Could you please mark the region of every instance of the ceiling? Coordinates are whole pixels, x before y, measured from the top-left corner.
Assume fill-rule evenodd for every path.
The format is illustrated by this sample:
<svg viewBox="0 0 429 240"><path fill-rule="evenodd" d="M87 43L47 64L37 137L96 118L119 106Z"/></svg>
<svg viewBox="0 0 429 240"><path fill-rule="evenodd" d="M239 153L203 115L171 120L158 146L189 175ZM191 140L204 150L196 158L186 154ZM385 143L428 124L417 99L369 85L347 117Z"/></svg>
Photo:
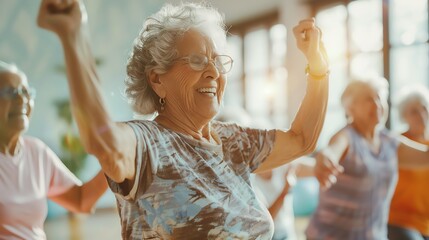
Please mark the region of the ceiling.
<svg viewBox="0 0 429 240"><path fill-rule="evenodd" d="M239 22L247 19L252 18L274 10L278 8L283 0L213 0L211 1L205 1L210 3L213 7L217 8L220 12L225 14L226 22L231 23ZM179 0L166 0L165 2L175 3L177 4ZM195 0L192 2L196 2ZM197 2L201 2L200 0Z"/></svg>

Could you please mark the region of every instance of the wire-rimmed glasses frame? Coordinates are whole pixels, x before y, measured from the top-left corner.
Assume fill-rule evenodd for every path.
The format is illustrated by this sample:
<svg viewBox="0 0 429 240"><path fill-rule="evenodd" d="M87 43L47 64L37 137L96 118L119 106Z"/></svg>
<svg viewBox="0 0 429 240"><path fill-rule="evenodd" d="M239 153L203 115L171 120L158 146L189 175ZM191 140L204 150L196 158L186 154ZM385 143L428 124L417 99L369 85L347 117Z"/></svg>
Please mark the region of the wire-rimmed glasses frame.
<svg viewBox="0 0 429 240"><path fill-rule="evenodd" d="M36 91L34 88L30 87L21 86L17 88L11 87L0 88L0 98L6 99L9 100L15 99L19 96L24 97L29 100L31 100L35 99L36 95Z"/></svg>
<svg viewBox="0 0 429 240"><path fill-rule="evenodd" d="M190 55L183 57L177 59L176 61L186 61L193 70L197 71L201 71L207 68L208 64L212 61L214 65L221 74L225 74L231 71L233 64L233 60L230 56L226 55L218 55L214 57L215 58L209 60L209 59L206 55L200 54L190 54Z"/></svg>

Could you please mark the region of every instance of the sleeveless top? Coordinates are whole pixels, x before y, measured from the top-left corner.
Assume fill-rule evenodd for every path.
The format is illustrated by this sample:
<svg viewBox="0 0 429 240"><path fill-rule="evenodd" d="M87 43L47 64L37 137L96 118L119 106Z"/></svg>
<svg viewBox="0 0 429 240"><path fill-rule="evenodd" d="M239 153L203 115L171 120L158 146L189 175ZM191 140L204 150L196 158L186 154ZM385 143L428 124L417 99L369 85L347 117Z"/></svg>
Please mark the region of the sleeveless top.
<svg viewBox="0 0 429 240"><path fill-rule="evenodd" d="M122 239L258 239L271 239L273 232L273 225L272 220L267 210L256 198L249 180L250 175L265 159L270 153L274 144L275 130L259 130L239 127L238 125L212 121L211 126L212 130L220 139L221 145L205 143L163 127L154 121L139 120L128 122L137 136L136 176L134 184L129 193L123 191L120 184L108 180L110 187L115 194L121 220L122 232Z"/></svg>
<svg viewBox="0 0 429 240"><path fill-rule="evenodd" d="M352 126L348 125L342 131L346 133L349 139L349 145L347 153L344 159L340 163L344 168L344 172L337 176L337 183L325 191L320 191L320 195L319 204L309 223L306 233L308 239L339 239L344 240L348 239L363 240L367 239L382 240L387 240L387 222L390 203L397 181L397 149L399 145L399 140L390 134L386 128L379 131L380 144L379 153L372 151L369 144Z"/></svg>
<svg viewBox="0 0 429 240"><path fill-rule="evenodd" d="M429 175L429 170L425 170L403 169L399 168L399 179L391 202L389 218L389 224L397 226L401 226L407 228L411 228L419 231L422 235L429 236L429 193L428 189ZM429 146L429 141L420 142Z"/></svg>

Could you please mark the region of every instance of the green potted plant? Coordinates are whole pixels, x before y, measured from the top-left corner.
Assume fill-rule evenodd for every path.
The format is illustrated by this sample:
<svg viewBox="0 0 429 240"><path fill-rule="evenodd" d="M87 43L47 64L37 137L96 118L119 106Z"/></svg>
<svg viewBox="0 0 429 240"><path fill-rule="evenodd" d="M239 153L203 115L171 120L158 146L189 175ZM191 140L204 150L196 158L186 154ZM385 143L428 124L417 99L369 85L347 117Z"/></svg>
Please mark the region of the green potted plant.
<svg viewBox="0 0 429 240"><path fill-rule="evenodd" d="M76 176L80 176L82 170L85 166L85 162L88 155L85 150L81 142L78 134L73 127L73 120L70 107L70 103L68 99L61 99L54 102L57 110L57 114L59 118L65 122L67 127L66 132L61 135L61 148L62 152L60 157L63 162L69 170L75 174Z"/></svg>
<svg viewBox="0 0 429 240"><path fill-rule="evenodd" d="M69 170L79 177L81 173L85 166L85 162L88 155L85 150L80 140L79 135L73 126L73 119L70 106L70 102L68 98L63 99L55 100L54 105L56 106L57 112L58 117L66 123L67 128L66 132L61 135L61 154L60 158ZM66 68L63 64L59 64L55 66L54 71L65 76L66 72ZM97 56L95 59L95 63L98 67L103 64L103 60Z"/></svg>

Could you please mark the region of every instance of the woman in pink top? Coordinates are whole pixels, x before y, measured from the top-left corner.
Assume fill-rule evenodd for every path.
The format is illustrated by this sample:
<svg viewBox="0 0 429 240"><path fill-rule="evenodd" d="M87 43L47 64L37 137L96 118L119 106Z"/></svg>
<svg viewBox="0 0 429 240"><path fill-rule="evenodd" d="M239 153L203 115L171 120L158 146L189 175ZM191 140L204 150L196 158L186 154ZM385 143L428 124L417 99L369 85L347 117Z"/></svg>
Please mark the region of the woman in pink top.
<svg viewBox="0 0 429 240"><path fill-rule="evenodd" d="M46 239L43 228L43 224L47 214L47 198L74 212L90 213L96 202L100 198L107 188L107 183L101 171L91 180L83 185L62 163L52 150L47 147L41 140L21 135L27 130L34 102L35 90L29 87L25 74L14 66L0 61L0 239Z"/></svg>

